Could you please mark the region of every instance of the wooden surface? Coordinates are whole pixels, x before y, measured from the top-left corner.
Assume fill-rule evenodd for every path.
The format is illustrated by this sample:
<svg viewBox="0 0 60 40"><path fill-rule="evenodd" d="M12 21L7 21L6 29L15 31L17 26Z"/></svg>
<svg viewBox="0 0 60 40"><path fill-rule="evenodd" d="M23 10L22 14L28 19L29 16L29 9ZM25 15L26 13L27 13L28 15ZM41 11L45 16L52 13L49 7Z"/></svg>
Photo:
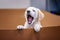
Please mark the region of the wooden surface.
<svg viewBox="0 0 60 40"><path fill-rule="evenodd" d="M41 22L43 26L43 28L41 28L40 32L36 33L36 31L35 33L33 29L19 30L16 29L16 26L19 25L23 25L25 21L24 14L25 9L0 9L0 40L60 40L60 16L57 16L50 13L46 11L42 11L45 15L45 17ZM58 26L59 26L59 27L58 28Z"/></svg>
<svg viewBox="0 0 60 40"><path fill-rule="evenodd" d="M0 29L3 30L15 30L17 26L18 25L24 25L25 21L24 15L25 9L0 9ZM60 16L57 16L50 13L46 11L41 11L43 12L45 16L43 20L42 19L41 23L43 27L47 27L60 26Z"/></svg>
<svg viewBox="0 0 60 40"><path fill-rule="evenodd" d="M56 26L58 27L48 27L40 28L42 29L38 32L36 32L32 29L20 30L0 30L0 40L60 40L60 27Z"/></svg>

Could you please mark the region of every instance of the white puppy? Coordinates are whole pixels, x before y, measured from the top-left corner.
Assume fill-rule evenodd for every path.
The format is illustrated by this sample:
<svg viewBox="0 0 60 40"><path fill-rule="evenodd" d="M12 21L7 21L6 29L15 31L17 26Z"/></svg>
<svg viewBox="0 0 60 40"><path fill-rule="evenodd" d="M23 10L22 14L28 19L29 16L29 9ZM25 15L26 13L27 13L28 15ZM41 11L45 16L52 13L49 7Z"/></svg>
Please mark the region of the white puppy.
<svg viewBox="0 0 60 40"><path fill-rule="evenodd" d="M26 21L24 26L20 25L17 26L17 29L24 29L31 28L35 28L33 29L37 32L40 31L41 26L42 28L40 21L44 18L44 14L41 12L42 11L37 8L33 7L28 7L25 12L25 17Z"/></svg>

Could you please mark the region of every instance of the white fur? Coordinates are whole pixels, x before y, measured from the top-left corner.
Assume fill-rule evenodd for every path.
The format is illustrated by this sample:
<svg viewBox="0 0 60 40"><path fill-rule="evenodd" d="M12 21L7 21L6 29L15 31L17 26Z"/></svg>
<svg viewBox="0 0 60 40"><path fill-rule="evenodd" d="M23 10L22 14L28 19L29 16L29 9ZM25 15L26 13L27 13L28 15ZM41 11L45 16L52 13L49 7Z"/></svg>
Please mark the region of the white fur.
<svg viewBox="0 0 60 40"><path fill-rule="evenodd" d="M25 12L25 17L26 21L24 25L25 26L19 25L18 24L17 29L24 29L31 28L35 28L33 29L37 32L41 30L40 29L42 26L40 22L44 17L44 14L41 12L42 11L37 8L33 7L28 7ZM28 9L30 11L30 15L34 17L34 18L31 24L28 24L27 17L27 13ZM36 12L33 11L34 9L35 11Z"/></svg>

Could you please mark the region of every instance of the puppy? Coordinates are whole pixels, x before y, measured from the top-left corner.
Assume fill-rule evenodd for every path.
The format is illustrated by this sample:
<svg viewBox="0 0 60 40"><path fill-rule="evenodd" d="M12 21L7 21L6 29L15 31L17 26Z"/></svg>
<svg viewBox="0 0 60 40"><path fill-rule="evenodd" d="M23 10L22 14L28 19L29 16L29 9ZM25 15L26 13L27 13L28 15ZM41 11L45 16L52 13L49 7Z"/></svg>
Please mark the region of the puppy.
<svg viewBox="0 0 60 40"><path fill-rule="evenodd" d="M33 7L28 7L25 12L25 17L26 21L24 25L25 26L19 25L18 24L17 29L25 29L30 28L34 28L35 31L38 32L40 31L40 29L42 26L40 22L44 17L44 14L41 12L42 11L37 8Z"/></svg>

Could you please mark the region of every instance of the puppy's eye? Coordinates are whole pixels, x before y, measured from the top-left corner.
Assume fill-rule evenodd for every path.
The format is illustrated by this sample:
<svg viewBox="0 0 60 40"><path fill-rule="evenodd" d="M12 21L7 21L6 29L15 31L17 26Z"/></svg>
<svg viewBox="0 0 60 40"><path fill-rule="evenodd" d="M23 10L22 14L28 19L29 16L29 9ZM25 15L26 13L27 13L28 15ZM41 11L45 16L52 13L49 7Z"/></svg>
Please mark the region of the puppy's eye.
<svg viewBox="0 0 60 40"><path fill-rule="evenodd" d="M35 10L32 11L35 12Z"/></svg>

